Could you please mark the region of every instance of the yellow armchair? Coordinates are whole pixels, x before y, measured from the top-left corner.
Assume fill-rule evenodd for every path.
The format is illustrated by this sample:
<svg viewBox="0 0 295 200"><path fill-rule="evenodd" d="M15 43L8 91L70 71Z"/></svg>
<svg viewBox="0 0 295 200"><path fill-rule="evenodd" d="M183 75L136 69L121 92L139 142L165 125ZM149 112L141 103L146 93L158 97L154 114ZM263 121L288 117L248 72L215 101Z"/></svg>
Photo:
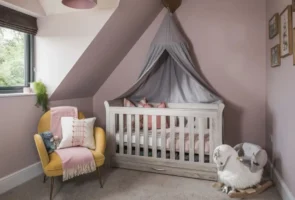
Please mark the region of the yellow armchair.
<svg viewBox="0 0 295 200"><path fill-rule="evenodd" d="M54 177L63 175L62 162L59 156L55 152L48 154L43 141L39 134L46 131L50 130L50 110L41 117L38 126L38 134L35 134L34 137L35 142L40 159L44 173L44 182L46 181L46 177L51 177L50 199L52 199L52 196L54 184ZM96 165L100 183L101 187L103 187L100 174L99 168L104 164L105 159L104 152L105 154L106 142L104 129L96 127L94 131L94 135L96 144L96 149L91 151L93 155ZM78 117L79 119L83 119L86 117L80 111Z"/></svg>

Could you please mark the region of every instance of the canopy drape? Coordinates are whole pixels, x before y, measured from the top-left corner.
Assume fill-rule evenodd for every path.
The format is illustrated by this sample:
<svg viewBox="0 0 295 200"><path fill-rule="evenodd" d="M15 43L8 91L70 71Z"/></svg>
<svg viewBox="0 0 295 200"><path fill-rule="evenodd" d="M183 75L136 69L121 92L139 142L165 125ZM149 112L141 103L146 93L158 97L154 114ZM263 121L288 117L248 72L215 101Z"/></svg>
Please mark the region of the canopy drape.
<svg viewBox="0 0 295 200"><path fill-rule="evenodd" d="M124 98L128 98L133 101L139 101L145 97L150 102L185 103L212 103L221 101L221 100L206 83L197 72L189 52L189 46L185 38L181 33L174 20L174 14L168 13L165 17L150 47L145 64L136 83L126 92L116 99Z"/></svg>

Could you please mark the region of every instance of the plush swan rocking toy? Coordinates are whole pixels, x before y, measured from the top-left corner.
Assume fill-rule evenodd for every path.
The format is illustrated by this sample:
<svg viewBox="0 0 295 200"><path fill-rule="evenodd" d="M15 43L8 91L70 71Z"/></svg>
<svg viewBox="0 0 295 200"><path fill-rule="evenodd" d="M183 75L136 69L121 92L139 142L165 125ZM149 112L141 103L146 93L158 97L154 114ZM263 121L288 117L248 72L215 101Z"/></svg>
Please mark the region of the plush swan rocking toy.
<svg viewBox="0 0 295 200"><path fill-rule="evenodd" d="M222 189L223 192L227 193L230 197L235 198L243 198L252 195L261 193L272 185L272 181L268 181L261 185L260 185L262 177L264 167L267 161L267 154L265 150L258 146L253 144L247 143L237 144L234 148L228 145L221 145L217 147L214 151L213 156L213 160L217 166L218 172L219 183L213 185L215 188Z"/></svg>

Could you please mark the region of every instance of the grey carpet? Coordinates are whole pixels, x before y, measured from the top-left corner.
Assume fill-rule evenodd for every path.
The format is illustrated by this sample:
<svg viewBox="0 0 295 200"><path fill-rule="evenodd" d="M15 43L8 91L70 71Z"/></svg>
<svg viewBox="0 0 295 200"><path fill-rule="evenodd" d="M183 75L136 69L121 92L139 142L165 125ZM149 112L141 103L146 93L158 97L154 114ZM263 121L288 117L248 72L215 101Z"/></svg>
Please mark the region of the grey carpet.
<svg viewBox="0 0 295 200"><path fill-rule="evenodd" d="M120 169L114 169L103 172L104 184L104 188L100 188L96 174L92 174L81 176L66 182L62 183L61 178L57 178L54 193L54 200L137 200L218 200L223 200L230 199L224 194L211 188L212 182L187 178L171 176ZM49 200L49 191L50 183L49 179L44 185L42 181L42 176L40 176L0 196L0 200ZM251 199L254 200L281 200L275 188L274 187Z"/></svg>

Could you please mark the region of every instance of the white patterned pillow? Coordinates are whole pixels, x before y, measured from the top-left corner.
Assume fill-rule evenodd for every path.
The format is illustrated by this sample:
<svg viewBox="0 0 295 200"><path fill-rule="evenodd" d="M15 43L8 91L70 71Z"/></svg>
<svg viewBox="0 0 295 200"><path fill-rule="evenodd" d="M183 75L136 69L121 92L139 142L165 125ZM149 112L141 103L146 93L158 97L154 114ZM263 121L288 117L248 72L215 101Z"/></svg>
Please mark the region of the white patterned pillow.
<svg viewBox="0 0 295 200"><path fill-rule="evenodd" d="M61 119L62 135L63 137L57 149L67 148L72 147L80 146L89 148L90 149L95 149L94 131L94 123L96 119L96 118L81 119L81 120L71 117L62 117Z"/></svg>

